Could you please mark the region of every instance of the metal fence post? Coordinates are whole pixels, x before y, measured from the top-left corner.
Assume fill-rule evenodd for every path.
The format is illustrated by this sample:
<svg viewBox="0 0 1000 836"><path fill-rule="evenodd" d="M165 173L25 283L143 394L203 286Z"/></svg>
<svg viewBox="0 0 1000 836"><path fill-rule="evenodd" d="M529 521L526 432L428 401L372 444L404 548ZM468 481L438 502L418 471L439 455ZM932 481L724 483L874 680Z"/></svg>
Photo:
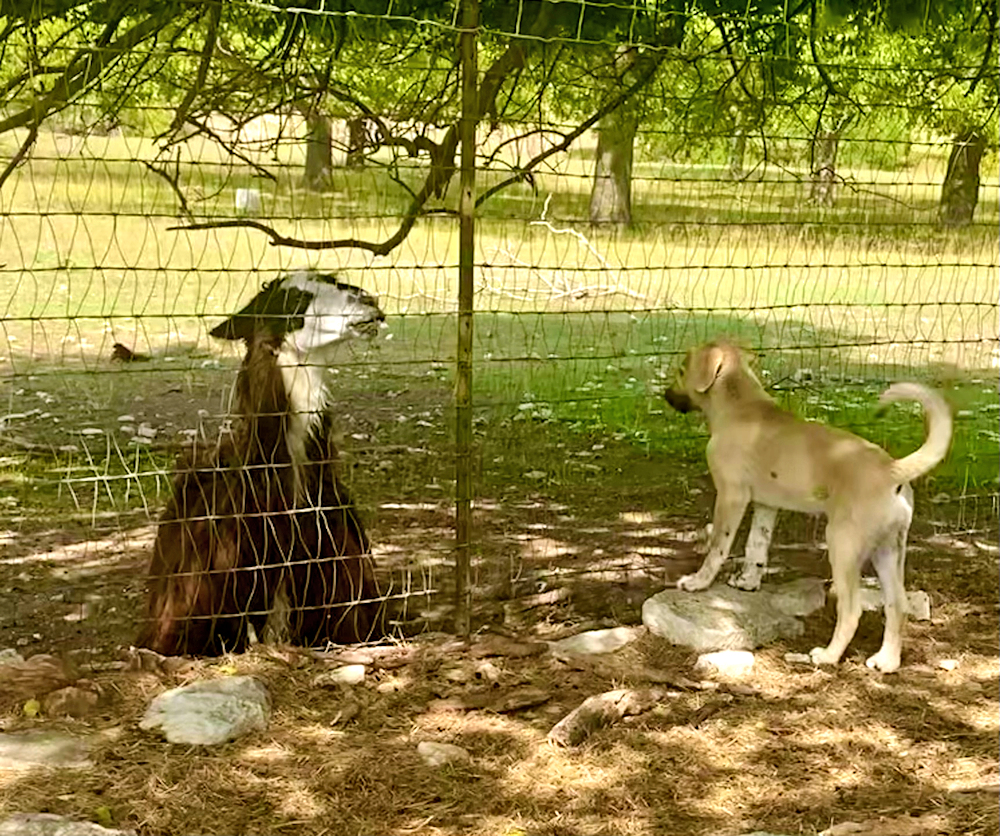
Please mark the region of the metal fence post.
<svg viewBox="0 0 1000 836"><path fill-rule="evenodd" d="M456 385L456 496L455 633L465 636L469 634L471 602L470 576L472 524L472 351L474 292L474 237L476 128L478 117L478 80L476 30L479 15L478 0L462 0L461 60L462 66L462 113L459 125L460 145L460 227L458 319Z"/></svg>

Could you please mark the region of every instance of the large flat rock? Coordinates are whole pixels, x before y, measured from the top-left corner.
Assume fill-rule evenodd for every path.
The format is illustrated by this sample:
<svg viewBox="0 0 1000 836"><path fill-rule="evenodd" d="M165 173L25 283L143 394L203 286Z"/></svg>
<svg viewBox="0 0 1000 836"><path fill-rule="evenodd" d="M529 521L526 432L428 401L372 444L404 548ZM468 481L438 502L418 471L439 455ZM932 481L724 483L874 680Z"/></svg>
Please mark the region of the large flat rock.
<svg viewBox="0 0 1000 836"><path fill-rule="evenodd" d="M169 743L211 745L223 743L255 730L264 730L267 726L270 714L270 696L264 684L252 677L240 676L217 680L200 681L164 692L153 700L140 723L140 728L147 730L160 729Z"/></svg>
<svg viewBox="0 0 1000 836"><path fill-rule="evenodd" d="M93 765L90 759L90 743L87 738L62 732L42 729L20 732L0 733L0 769L22 770L43 767L77 769L84 769Z"/></svg>
<svg viewBox="0 0 1000 836"><path fill-rule="evenodd" d="M44 813L18 813L0 821L0 836L135 836L135 830L108 829L92 822L71 820L59 815Z"/></svg>
<svg viewBox="0 0 1000 836"><path fill-rule="evenodd" d="M688 647L700 652L719 650L750 650L782 638L797 637L805 631L801 618L823 607L826 597L824 580L816 578L804 578L792 582L766 587L753 593L718 584L702 592L690 592L674 589L665 590L647 599L642 608L643 622L651 632L675 644Z"/></svg>

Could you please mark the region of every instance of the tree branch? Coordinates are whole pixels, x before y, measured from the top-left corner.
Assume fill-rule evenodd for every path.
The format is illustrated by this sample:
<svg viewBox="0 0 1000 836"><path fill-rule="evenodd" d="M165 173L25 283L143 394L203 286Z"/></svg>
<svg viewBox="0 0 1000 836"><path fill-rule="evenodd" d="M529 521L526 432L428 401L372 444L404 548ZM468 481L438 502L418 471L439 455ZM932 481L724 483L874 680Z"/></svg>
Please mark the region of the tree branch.
<svg viewBox="0 0 1000 836"><path fill-rule="evenodd" d="M179 177L179 171L176 175L172 176L165 170L158 168L148 161L143 161L144 166L151 172L164 179L170 186L174 192L179 202L181 213L189 219L193 220L194 216L189 207L185 196L178 183Z"/></svg>
<svg viewBox="0 0 1000 836"><path fill-rule="evenodd" d="M172 133L180 129L186 120L192 104L205 85L215 47L221 15L221 2L209 4L209 16L208 27L195 81L178 107L166 133Z"/></svg>
<svg viewBox="0 0 1000 836"><path fill-rule="evenodd" d="M32 102L30 106L0 122L0 134L34 123L38 124L49 115L67 106L76 96L102 77L108 67L116 63L142 42L165 27L166 22L151 16L136 24L112 44L107 43L120 19L109 23L95 47L79 50L48 94Z"/></svg>
<svg viewBox="0 0 1000 836"><path fill-rule="evenodd" d="M664 60L665 54L657 51L654 58L648 59L637 79L618 96L610 100L576 128L564 137L563 141L537 155L510 177L494 185L478 197L476 201L477 208L499 191L524 180L531 171L551 156L564 151L580 136L609 114L621 106L648 83Z"/></svg>
<svg viewBox="0 0 1000 836"><path fill-rule="evenodd" d="M0 174L0 190L2 190L3 185L13 172L21 163L24 159L37 139L38 133L38 124L36 121L30 128L27 136L18 150L11 159L8 164Z"/></svg>

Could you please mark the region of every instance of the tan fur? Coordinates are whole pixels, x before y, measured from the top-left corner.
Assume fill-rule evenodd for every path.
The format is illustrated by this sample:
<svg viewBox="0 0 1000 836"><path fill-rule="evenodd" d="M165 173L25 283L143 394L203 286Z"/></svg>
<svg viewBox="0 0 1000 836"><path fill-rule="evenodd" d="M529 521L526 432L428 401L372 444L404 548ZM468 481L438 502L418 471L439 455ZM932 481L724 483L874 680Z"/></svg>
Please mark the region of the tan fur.
<svg viewBox="0 0 1000 836"><path fill-rule="evenodd" d="M754 503L754 514L742 573L729 582L742 589L758 589L766 567L767 552L778 508L828 516L827 537L837 603L837 626L829 646L811 651L816 664L836 664L854 635L860 614L859 581L863 565L870 557L879 576L885 602L886 626L881 650L867 661L869 666L887 673L898 669L906 602L903 581L906 538L912 516L912 491L908 483L936 466L947 454L952 428L950 409L939 394L916 383L896 383L885 392L880 401L917 400L927 415L928 433L925 443L915 452L897 461L876 445L843 430L801 420L779 408L754 375L740 349L722 340L690 350L679 373L677 387L665 392L666 400L679 410L699 409L707 416L711 435L706 454L717 494L708 555L697 573L679 578L678 588L694 591L709 587L726 559L747 505Z"/></svg>

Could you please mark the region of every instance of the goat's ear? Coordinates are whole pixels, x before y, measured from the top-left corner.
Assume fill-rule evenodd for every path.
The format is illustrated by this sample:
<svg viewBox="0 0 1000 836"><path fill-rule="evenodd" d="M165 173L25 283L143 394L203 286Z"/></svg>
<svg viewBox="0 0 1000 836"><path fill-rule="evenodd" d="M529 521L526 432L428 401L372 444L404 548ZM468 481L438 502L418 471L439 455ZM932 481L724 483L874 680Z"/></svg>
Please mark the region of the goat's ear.
<svg viewBox="0 0 1000 836"><path fill-rule="evenodd" d="M737 350L729 346L716 344L707 346L697 352L696 356L691 359L689 366L689 383L697 393L704 394L710 389L725 367L731 353Z"/></svg>
<svg viewBox="0 0 1000 836"><path fill-rule="evenodd" d="M303 314L308 308L314 297L312 293L294 286L287 286L282 278L265 284L257 295L239 311L232 315L210 331L210 335L217 338L230 340L243 339L249 344L258 334L282 337L287 333L302 328L304 324Z"/></svg>
<svg viewBox="0 0 1000 836"><path fill-rule="evenodd" d="M227 319L210 330L209 335L215 338L230 340L243 339L249 341L252 337L253 326L252 318L244 315L237 314Z"/></svg>

